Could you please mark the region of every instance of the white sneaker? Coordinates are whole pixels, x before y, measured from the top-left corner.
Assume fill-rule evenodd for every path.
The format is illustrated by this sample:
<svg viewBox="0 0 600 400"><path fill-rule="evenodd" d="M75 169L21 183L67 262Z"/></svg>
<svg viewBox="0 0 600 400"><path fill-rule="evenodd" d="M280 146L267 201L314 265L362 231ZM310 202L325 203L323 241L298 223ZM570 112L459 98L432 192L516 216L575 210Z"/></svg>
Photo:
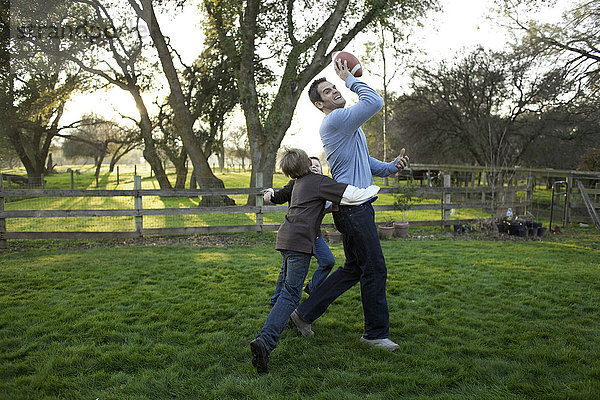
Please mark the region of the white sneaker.
<svg viewBox="0 0 600 400"><path fill-rule="evenodd" d="M385 349L390 351L394 351L398 349L399 345L395 343L388 338L380 339L376 339L370 340L363 337L360 337L360 342L368 344L375 347L381 347Z"/></svg>
<svg viewBox="0 0 600 400"><path fill-rule="evenodd" d="M297 328L301 335L305 337L314 335L314 333L311 328L311 324L308 323L303 320L299 315L295 309L290 316L290 317L294 324Z"/></svg>

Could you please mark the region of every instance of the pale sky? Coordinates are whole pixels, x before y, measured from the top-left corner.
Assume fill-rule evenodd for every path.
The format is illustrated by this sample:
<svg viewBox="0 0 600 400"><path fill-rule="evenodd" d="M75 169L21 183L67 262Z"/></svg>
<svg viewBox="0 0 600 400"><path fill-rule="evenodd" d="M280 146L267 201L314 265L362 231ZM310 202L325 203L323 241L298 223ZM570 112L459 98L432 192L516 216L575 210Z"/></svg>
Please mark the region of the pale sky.
<svg viewBox="0 0 600 400"><path fill-rule="evenodd" d="M424 23L424 27L413 35L411 42L416 43L424 50L427 59L434 61L452 57L459 51L484 43L485 47L497 49L502 47L507 40L500 31L486 19L489 9L490 2L486 0L442 0L443 12L432 14ZM282 144L302 148L312 155L318 155L322 150L318 131L323 115L311 104L305 91L300 99L293 123ZM329 65L319 76L324 76L338 87L344 87L343 95L347 101L347 105L355 103L357 99L356 95L347 89L333 71L333 66ZM380 78L372 75L365 68L361 79L375 88L379 88ZM357 55L364 50L360 43L352 43L350 50ZM405 81L409 79L408 72L403 75L397 76L396 81Z"/></svg>
<svg viewBox="0 0 600 400"><path fill-rule="evenodd" d="M424 23L424 27L413 35L412 41L424 50L426 59L433 62L453 57L457 54L467 54L469 50L481 45L487 49L501 50L510 39L510 34L496 22L492 21L487 17L491 14L490 8L493 4L491 0L440 0L443 8L441 13L432 14ZM294 147L300 147L312 155L318 156L322 151L322 147L318 131L323 115L310 103L305 89L298 104L294 120L282 144ZM348 90L333 71L333 66L329 65L319 76L324 76L338 87L344 89L343 95L347 101L347 105L354 104L357 100L357 96ZM561 0L553 9L544 10L538 17L550 22L558 20L566 6L573 2L572 0ZM362 80L376 89L380 89L379 84L380 78L372 75L364 69ZM351 44L349 50L357 54L363 50L362 44L356 42ZM402 76L398 76L397 81L409 80L408 72Z"/></svg>
<svg viewBox="0 0 600 400"><path fill-rule="evenodd" d="M464 53L480 44L489 49L499 50L508 42L509 36L497 23L487 18L490 12L491 0L441 0L443 11L430 16L424 23L424 27L412 35L412 42L422 49L426 58L432 62ZM181 55L185 63L191 63L202 50L201 24L201 14L196 8L189 7L183 13L161 22L162 32L171 37L171 42ZM282 144L304 149L311 155L320 155L322 147L318 133L323 114L310 103L305 90L298 103L294 119ZM68 107L63 122L68 123L78 119L80 114L91 111L103 115L116 115L115 111L137 118L138 114L130 94L119 89L111 89L104 95L90 94L76 97ZM356 95L347 90L329 65L319 76L324 76L342 90L348 106L356 101ZM559 0L563 7L557 6L544 14L546 19L555 19L559 17L565 4L570 4L573 0ZM379 88L379 78L369 73L368 69L363 68L364 72L361 79L375 88ZM360 56L364 51L364 45L357 39L346 49ZM399 86L409 79L408 72L396 78ZM235 123L244 124L243 117L240 113L234 117ZM154 101L156 94L145 97L148 105Z"/></svg>

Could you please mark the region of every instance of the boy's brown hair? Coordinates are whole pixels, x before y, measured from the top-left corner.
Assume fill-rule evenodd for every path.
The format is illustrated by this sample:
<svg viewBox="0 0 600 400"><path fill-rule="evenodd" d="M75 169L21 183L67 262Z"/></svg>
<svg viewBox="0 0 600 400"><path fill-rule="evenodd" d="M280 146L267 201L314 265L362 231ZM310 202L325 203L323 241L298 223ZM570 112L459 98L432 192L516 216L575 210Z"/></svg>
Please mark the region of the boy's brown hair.
<svg viewBox="0 0 600 400"><path fill-rule="evenodd" d="M280 162L280 167L284 174L292 179L296 179L304 176L311 172L311 162L306 152L300 149L291 148L285 150Z"/></svg>

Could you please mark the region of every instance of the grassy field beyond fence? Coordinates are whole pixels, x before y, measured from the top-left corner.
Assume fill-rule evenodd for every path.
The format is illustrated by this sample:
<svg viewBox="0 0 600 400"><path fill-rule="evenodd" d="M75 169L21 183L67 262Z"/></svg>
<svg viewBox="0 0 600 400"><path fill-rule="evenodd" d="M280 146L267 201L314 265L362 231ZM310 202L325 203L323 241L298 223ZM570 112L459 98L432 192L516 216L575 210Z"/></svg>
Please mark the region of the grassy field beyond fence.
<svg viewBox="0 0 600 400"><path fill-rule="evenodd" d="M76 170L81 173L74 175L74 189L133 190L133 177L134 171L142 177L141 186L142 190L153 190L160 189L158 183L149 170L130 166L120 168L118 176L116 171L110 172L106 167L101 170L97 188L93 173L94 169L90 166L62 166L57 168L59 173L45 177L45 189L71 189L71 174L66 170ZM47 217L7 218L6 223L8 232L104 232L109 231L134 232L136 228L134 217L128 216L103 216L89 217ZM5 205L6 211L31 210L131 210L135 208L133 196L103 197L53 197L9 198ZM172 215L147 215L143 217L143 225L145 229L168 228L250 225L256 224L256 214L252 213L224 214ZM156 210L178 208L197 208L201 199L197 196L187 197L143 196L143 208ZM234 172L220 173L216 172L216 176L222 179L227 189L248 188L250 181L250 172ZM414 207L406 212L406 216L409 221L442 221L442 213L440 208L418 210ZM451 220L490 218L490 211L479 208L467 209L457 208L447 217ZM401 210L387 210L376 212L377 222L398 221L404 219ZM263 213L263 224L279 224L283 219L284 213ZM392 206L396 197L390 193L380 193L376 206ZM424 205L439 204L441 199L437 195L432 198L415 198L415 204ZM273 187L283 187L289 180L281 174L274 174ZM231 195L238 205L245 205L248 195ZM323 223L333 224L332 215L327 215ZM171 182L175 181L175 171L168 170ZM11 170L6 172L23 175L23 170ZM383 180L375 177L375 183L383 187ZM400 185L407 185L404 180ZM395 180L390 179L390 185Z"/></svg>
<svg viewBox="0 0 600 400"><path fill-rule="evenodd" d="M389 270L387 288L392 337L401 347L393 353L365 346L358 341L364 325L358 285L342 295L313 326L316 335L308 340L287 328L269 361L270 374L258 376L252 365L248 344L259 331L269 311L269 303L281 261L271 242L273 234L265 234L252 246L150 246L44 249L0 253L0 399L489 399L597 399L600 392L600 288L599 245L592 234L584 240L513 241L395 240L381 242ZM339 266L343 261L342 245L332 246Z"/></svg>

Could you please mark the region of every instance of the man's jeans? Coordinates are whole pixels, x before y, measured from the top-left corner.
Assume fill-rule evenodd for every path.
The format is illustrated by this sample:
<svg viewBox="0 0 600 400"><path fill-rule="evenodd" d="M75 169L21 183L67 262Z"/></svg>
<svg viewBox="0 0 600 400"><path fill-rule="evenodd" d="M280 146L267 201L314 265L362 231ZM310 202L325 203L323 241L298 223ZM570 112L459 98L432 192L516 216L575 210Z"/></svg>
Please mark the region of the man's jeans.
<svg viewBox="0 0 600 400"><path fill-rule="evenodd" d="M291 314L297 307L301 298L304 281L308 272L311 256L310 254L287 250L282 252L283 260L284 278L282 284L281 291L260 333L257 337L263 341L270 353L275 348L281 333L284 329Z"/></svg>
<svg viewBox="0 0 600 400"><path fill-rule="evenodd" d="M386 294L386 285L387 271L374 219L374 212L371 201L358 206L339 206L339 211L333 213L334 220L336 227L343 235L343 242L346 260L344 265L332 273L298 308L298 312L306 322L311 323L323 314L329 305L339 296L360 281L365 324L363 336L367 339L389 338L389 318Z"/></svg>
<svg viewBox="0 0 600 400"><path fill-rule="evenodd" d="M315 270L309 283L309 288L312 293L326 278L335 264L335 259L330 249L322 236L317 236L315 243L315 255L318 265L317 269ZM282 288L282 284L285 276L283 272L284 270L284 265L282 265L277 281L275 292L271 298L270 302L271 306L275 304Z"/></svg>

